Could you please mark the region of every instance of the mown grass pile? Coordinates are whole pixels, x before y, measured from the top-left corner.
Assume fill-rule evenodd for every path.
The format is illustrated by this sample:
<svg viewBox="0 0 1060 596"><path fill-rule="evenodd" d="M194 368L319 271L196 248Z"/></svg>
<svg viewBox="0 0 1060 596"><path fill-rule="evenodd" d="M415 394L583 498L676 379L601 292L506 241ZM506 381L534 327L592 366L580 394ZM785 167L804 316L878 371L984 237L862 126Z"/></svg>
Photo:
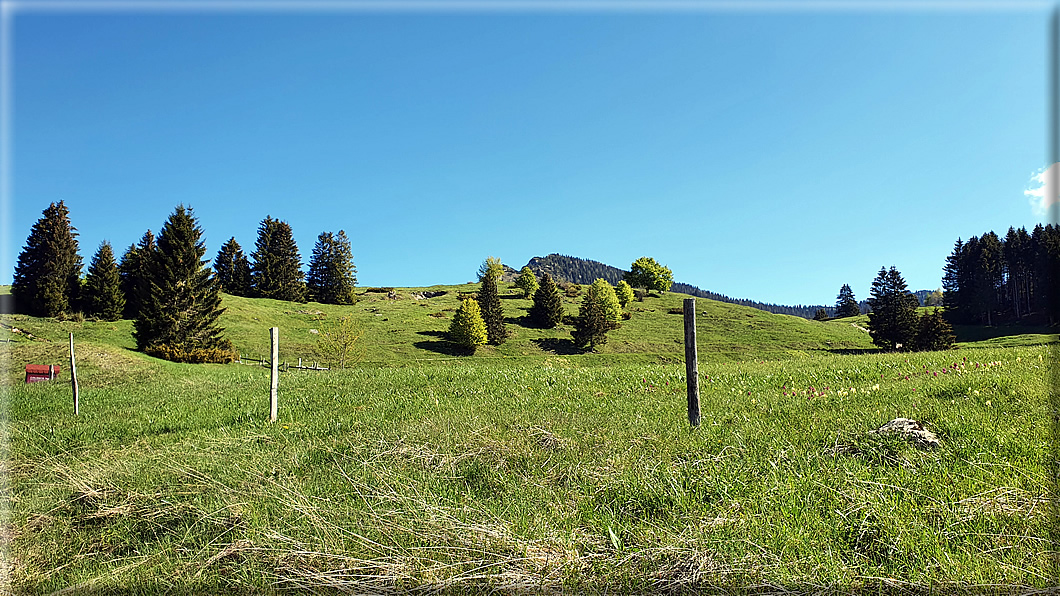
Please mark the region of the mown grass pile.
<svg viewBox="0 0 1060 596"><path fill-rule="evenodd" d="M248 591L318 588L358 592L451 589L677 590L715 586L870 586L911 583L947 588L1004 584L1052 585L1046 376L1053 346L988 347L919 354L836 354L730 361L736 349L717 360L700 344L702 427L692 432L686 420L684 365L605 354L590 356L530 350L529 330L510 349L475 358L395 359L401 366L366 363L348 370L290 371L280 378L280 422L268 424L268 370L244 365L178 365L146 358L120 343L121 323L82 327L77 369L82 386L80 417L71 415L69 383L15 383L22 361L58 359L65 351L60 341L11 343L7 413L12 577L15 590ZM900 438L870 433L895 416L921 420L941 438L936 450L918 450ZM24 319L16 324L61 337L66 324ZM663 308L649 325L681 324Z"/></svg>

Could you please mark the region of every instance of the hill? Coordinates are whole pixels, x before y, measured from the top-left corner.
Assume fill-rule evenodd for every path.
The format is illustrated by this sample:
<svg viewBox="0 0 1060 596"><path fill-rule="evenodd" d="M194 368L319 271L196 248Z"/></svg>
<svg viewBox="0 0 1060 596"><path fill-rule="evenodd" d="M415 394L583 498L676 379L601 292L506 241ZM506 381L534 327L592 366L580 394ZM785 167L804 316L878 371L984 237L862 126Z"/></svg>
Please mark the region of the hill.
<svg viewBox="0 0 1060 596"><path fill-rule="evenodd" d="M539 275L546 272L555 279L581 284L588 284L601 277L613 285L622 279L626 271L597 261L553 253L545 257L534 257L525 265ZM700 289L696 286L676 281L671 288L671 291L728 303L759 309L770 313L791 315L809 319L813 318L819 308L824 308L829 316L834 316L835 306L819 305L796 305L792 306L758 302L753 300L732 298L723 294ZM862 300L859 304L864 312L868 311L868 303ZM917 292L922 304L923 299L921 292L926 295L928 291Z"/></svg>

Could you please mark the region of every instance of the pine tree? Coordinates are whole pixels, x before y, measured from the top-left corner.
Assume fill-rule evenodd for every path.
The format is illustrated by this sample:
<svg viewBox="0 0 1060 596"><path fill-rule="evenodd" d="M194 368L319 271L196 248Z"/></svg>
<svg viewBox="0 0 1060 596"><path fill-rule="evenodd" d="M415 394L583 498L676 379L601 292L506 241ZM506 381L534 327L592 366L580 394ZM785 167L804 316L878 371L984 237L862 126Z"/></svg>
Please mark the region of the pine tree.
<svg viewBox="0 0 1060 596"><path fill-rule="evenodd" d="M502 345L509 334L504 322L504 315L497 285L498 276L488 274L483 277L481 287L477 298L480 308L482 318L486 325L488 337L488 343L492 345Z"/></svg>
<svg viewBox="0 0 1060 596"><path fill-rule="evenodd" d="M533 304L528 314L531 321L536 327L548 329L554 328L562 322L564 311L561 294L556 284L547 272L542 277L540 285L534 295Z"/></svg>
<svg viewBox="0 0 1060 596"><path fill-rule="evenodd" d="M918 302L915 296L908 291L906 284L900 273L892 266L889 271L882 268L873 282L870 297L868 301L872 309L869 314L869 332L874 344L886 350L912 349L917 330L917 310Z"/></svg>
<svg viewBox="0 0 1060 596"><path fill-rule="evenodd" d="M150 290L134 323L134 335L138 348L149 354L175 361L186 362L227 362L234 359L231 342L223 338L223 330L217 326L217 320L223 312L217 279L205 260L201 260L206 250L201 238L202 234L191 209L180 205L166 221L157 239L157 247L151 260Z"/></svg>
<svg viewBox="0 0 1060 596"><path fill-rule="evenodd" d="M813 320L818 321L825 321L829 318L827 312L825 308L818 308L815 313Z"/></svg>
<svg viewBox="0 0 1060 596"><path fill-rule="evenodd" d="M487 343L488 335L485 322L483 320L478 302L472 298L463 299L460 307L454 315L449 331L449 338L454 343L473 354L477 347Z"/></svg>
<svg viewBox="0 0 1060 596"><path fill-rule="evenodd" d="M348 305L355 303L354 288L356 283L355 268L349 241L344 231L340 230L336 236L329 232L319 234L310 262L306 285L310 299L320 303Z"/></svg>
<svg viewBox="0 0 1060 596"><path fill-rule="evenodd" d="M250 295L252 281L249 262L241 247L233 236L232 238L223 245L215 258L213 268L219 284L220 291L231 295L246 297Z"/></svg>
<svg viewBox="0 0 1060 596"><path fill-rule="evenodd" d="M148 229L138 244L131 245L124 254L118 267L121 280L121 288L126 301L124 311L124 319L136 319L144 302L150 291L151 263L156 249L154 234Z"/></svg>
<svg viewBox="0 0 1060 596"><path fill-rule="evenodd" d="M258 297L301 302L306 302L305 292L304 274L301 270L301 258L289 224L267 216L260 224L258 237L252 257L253 294Z"/></svg>
<svg viewBox="0 0 1060 596"><path fill-rule="evenodd" d="M952 328L936 308L932 313L926 313L919 318L915 346L918 351L934 351L952 349L955 344L955 335Z"/></svg>
<svg viewBox="0 0 1060 596"><path fill-rule="evenodd" d="M43 216L35 223L15 267L11 291L19 312L35 316L52 317L71 311L80 304L82 259L78 253L77 231L71 225L68 211L63 201L49 205L43 212Z"/></svg>
<svg viewBox="0 0 1060 596"><path fill-rule="evenodd" d="M121 287L121 280L111 245L108 241L103 241L93 258L87 273L84 289L84 302L86 313L106 321L115 321L122 318L125 305L125 299Z"/></svg>
<svg viewBox="0 0 1060 596"><path fill-rule="evenodd" d="M634 293L632 287L625 280L621 280L616 284L615 289L616 295L620 304L624 309L634 298Z"/></svg>
<svg viewBox="0 0 1060 596"><path fill-rule="evenodd" d="M528 298L536 291L539 286L538 280L533 272L528 266L524 266L521 271L520 274L515 283L516 286L523 290L524 294L524 298Z"/></svg>
<svg viewBox="0 0 1060 596"><path fill-rule="evenodd" d="M839 318L852 316L856 316L860 314L860 309L857 301L851 288L848 284L843 284L837 298L835 314L835 318Z"/></svg>
<svg viewBox="0 0 1060 596"><path fill-rule="evenodd" d="M572 332L572 337L576 346L580 348L589 348L592 352L598 347L607 343L606 332L618 328L621 314L621 307L613 287L603 279L597 279L588 288L583 299L581 307Z"/></svg>

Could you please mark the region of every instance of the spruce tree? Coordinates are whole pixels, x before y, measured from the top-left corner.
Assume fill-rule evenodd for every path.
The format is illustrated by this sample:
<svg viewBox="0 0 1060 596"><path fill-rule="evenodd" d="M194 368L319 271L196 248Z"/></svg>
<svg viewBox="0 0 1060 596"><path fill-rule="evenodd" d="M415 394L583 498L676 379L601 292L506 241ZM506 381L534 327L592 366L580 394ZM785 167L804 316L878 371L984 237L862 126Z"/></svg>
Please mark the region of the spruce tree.
<svg viewBox="0 0 1060 596"><path fill-rule="evenodd" d="M813 320L818 321L825 321L829 318L827 312L825 308L818 308L815 313Z"/></svg>
<svg viewBox="0 0 1060 596"><path fill-rule="evenodd" d="M93 258L89 267L84 288L84 304L86 313L106 321L115 321L121 319L124 313L125 301L124 295L121 289L121 280L111 245L108 241L103 241Z"/></svg>
<svg viewBox="0 0 1060 596"><path fill-rule="evenodd" d="M488 335L485 322L483 320L478 302L470 297L463 300L450 325L449 338L454 343L473 354L477 347L487 343Z"/></svg>
<svg viewBox="0 0 1060 596"><path fill-rule="evenodd" d="M934 351L952 349L955 344L955 335L952 328L936 308L932 313L926 313L919 318L917 335L915 342L916 349L922 351Z"/></svg>
<svg viewBox="0 0 1060 596"><path fill-rule="evenodd" d="M78 253L77 231L70 223L69 213L63 201L49 205L43 212L43 216L33 225L25 246L19 256L14 272L11 291L14 297L16 307L20 312L34 316L51 317L70 312L80 304L82 259Z"/></svg>
<svg viewBox="0 0 1060 596"><path fill-rule="evenodd" d="M215 259L213 268L219 284L220 291L226 293L237 296L249 296L251 287L251 279L249 261L234 236L221 247Z"/></svg>
<svg viewBox="0 0 1060 596"><path fill-rule="evenodd" d="M121 280L121 288L125 298L124 319L137 319L141 308L150 291L151 263L156 249L154 236L151 230L147 230L138 244L131 245L124 254L118 267Z"/></svg>
<svg viewBox="0 0 1060 596"><path fill-rule="evenodd" d="M203 258L206 251L200 229L191 209L180 205L166 221L157 239L157 247L151 260L149 282L150 288L134 324L134 335L138 348L149 354L171 360L185 362L227 362L234 358L231 342L223 338L223 329L217 326L218 319L223 312L217 279Z"/></svg>
<svg viewBox="0 0 1060 596"><path fill-rule="evenodd" d="M346 305L355 303L354 288L356 283L355 268L349 241L344 231L340 230L337 234L321 233L314 248L306 281L307 291L310 299L321 303Z"/></svg>
<svg viewBox="0 0 1060 596"><path fill-rule="evenodd" d="M869 315L869 332L874 344L886 350L912 350L918 324L917 311L918 301L914 295L908 291L906 284L900 273L893 266L888 270L882 268L873 282L870 297L868 301L872 309Z"/></svg>
<svg viewBox="0 0 1060 596"><path fill-rule="evenodd" d="M562 322L564 311L561 294L556 284L548 273L544 273L539 287L534 295L533 304L528 314L531 321L536 327L548 329L554 328Z"/></svg>
<svg viewBox="0 0 1060 596"><path fill-rule="evenodd" d="M624 308L634 299L634 293L632 287L624 280L620 280L615 287L615 292L621 306Z"/></svg>
<svg viewBox="0 0 1060 596"><path fill-rule="evenodd" d="M304 274L301 270L301 258L289 224L267 216L260 224L258 237L252 257L252 275L254 296L299 302L306 302L305 292Z"/></svg>
<svg viewBox="0 0 1060 596"><path fill-rule="evenodd" d="M505 325L503 309L501 304L497 282L498 276L491 273L484 275L477 299L480 307L482 317L486 325L488 336L488 343L492 345L502 345L509 334Z"/></svg>
<svg viewBox="0 0 1060 596"><path fill-rule="evenodd" d="M520 274L515 283L516 286L523 290L524 294L524 298L528 298L536 291L539 286L538 281L533 271L528 266L524 266L521 271Z"/></svg>
<svg viewBox="0 0 1060 596"><path fill-rule="evenodd" d="M594 351L598 347L603 345L607 342L606 333L611 330L618 328L621 312L621 308L613 287L603 279L597 279L588 288L583 299L581 307L572 332L572 337L576 346Z"/></svg>
<svg viewBox="0 0 1060 596"><path fill-rule="evenodd" d="M860 309L857 301L851 288L848 284L843 284L837 297L835 313L835 318L841 318L845 317L856 316L860 314Z"/></svg>

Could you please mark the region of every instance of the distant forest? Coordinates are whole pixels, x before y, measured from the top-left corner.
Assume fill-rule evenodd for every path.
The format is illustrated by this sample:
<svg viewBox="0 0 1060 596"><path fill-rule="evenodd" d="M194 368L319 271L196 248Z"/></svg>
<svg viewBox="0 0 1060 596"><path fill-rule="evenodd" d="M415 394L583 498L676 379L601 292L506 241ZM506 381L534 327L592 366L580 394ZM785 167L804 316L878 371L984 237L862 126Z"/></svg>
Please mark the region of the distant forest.
<svg viewBox="0 0 1060 596"><path fill-rule="evenodd" d="M555 279L580 284L589 284L600 277L613 285L622 280L626 271L596 261L558 254L551 254L545 257L534 257L526 265L539 276L546 272ZM746 299L734 299L725 295L701 289L690 284L674 282L671 291L728 303L751 307L772 313L793 315L809 319L813 318L818 309L824 309L829 317L834 316L835 305L798 305L792 306L763 303ZM929 291L922 290L915 293L922 304ZM863 313L870 311L868 303L863 300L858 303ZM839 288L835 288L838 295Z"/></svg>

